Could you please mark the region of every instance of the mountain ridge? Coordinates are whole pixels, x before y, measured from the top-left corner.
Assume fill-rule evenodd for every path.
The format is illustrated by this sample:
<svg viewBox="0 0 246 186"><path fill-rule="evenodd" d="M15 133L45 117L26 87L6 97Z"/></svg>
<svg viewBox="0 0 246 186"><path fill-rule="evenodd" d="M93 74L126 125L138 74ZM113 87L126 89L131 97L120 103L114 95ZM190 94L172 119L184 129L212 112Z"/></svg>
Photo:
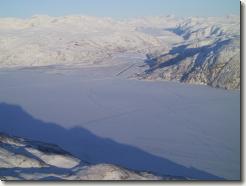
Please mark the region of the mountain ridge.
<svg viewBox="0 0 246 186"><path fill-rule="evenodd" d="M0 152L1 156L0 161L0 178L5 181L16 180L149 180L172 179L178 179L178 177L160 177L147 172L139 172L130 170L111 164L91 164L85 161L83 161L75 157L68 152L63 150L59 146L51 144L18 137L10 136L4 133L0 133Z"/></svg>
<svg viewBox="0 0 246 186"><path fill-rule="evenodd" d="M141 73L135 75L138 79L165 80L174 80L188 83L205 84L214 87L229 89L240 89L240 20L238 16L213 17L198 17L178 18L174 16L158 17L149 17L120 20L115 20L111 18L105 18L85 16L67 16L61 17L39 16L35 16L28 19L4 18L0 18L0 68L39 67L53 65L73 66L78 67L107 65L110 66L123 62L116 56L122 55L129 56L127 61L134 61L133 55L138 57L142 60L142 64L147 61L147 67L150 61L155 64L155 69L152 65L146 70ZM171 59L179 62L167 66ZM135 77L133 73L131 77Z"/></svg>

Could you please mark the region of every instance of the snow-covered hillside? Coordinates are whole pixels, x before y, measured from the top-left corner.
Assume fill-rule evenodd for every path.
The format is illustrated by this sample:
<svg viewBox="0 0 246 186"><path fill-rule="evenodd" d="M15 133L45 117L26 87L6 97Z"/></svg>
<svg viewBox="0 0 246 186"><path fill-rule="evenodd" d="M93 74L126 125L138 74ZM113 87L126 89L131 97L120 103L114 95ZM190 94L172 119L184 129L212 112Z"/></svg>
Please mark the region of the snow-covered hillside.
<svg viewBox="0 0 246 186"><path fill-rule="evenodd" d="M29 140L22 138L10 136L0 132L0 176L1 180L145 180L178 179L174 177L160 177L147 172L141 172L131 171L118 166L107 164L100 164L94 165L76 158L69 153L63 150L58 146L41 142Z"/></svg>
<svg viewBox="0 0 246 186"><path fill-rule="evenodd" d="M102 64L103 62L108 63L108 62L104 60L109 58L114 54L128 52L144 53L156 47L161 47L160 40L150 35L136 31L134 25L123 22L115 21L109 18L100 18L81 16L55 17L40 16L36 16L26 20L5 18L6 19L0 19L0 61L1 67L26 66L42 66L58 64L59 65L73 65L77 64L84 65Z"/></svg>
<svg viewBox="0 0 246 186"><path fill-rule="evenodd" d="M120 20L115 20L111 18L104 18L84 16L68 16L62 17L34 16L29 19L5 18L0 18L0 67L20 67L60 65L77 65L81 66L108 65L113 65L120 62L118 59L112 61L112 58L120 54L123 55L133 54L141 58L143 64L146 53L148 58L145 62L149 65L149 69L141 73L135 74L131 75L140 79L155 79L174 80L191 83L204 84L229 89L240 89L240 21L238 16L216 17L200 18L202 17L178 18L174 16L156 17L148 17Z"/></svg>
<svg viewBox="0 0 246 186"><path fill-rule="evenodd" d="M137 77L145 79L154 80L158 79L171 80L190 83L210 85L210 86L228 89L240 89L240 21L238 17L232 16L224 18L191 18L184 21L176 27L169 30L183 37L184 41L182 43L175 45L167 51L165 51L160 54L155 55L149 54L146 63L150 68L141 74L137 74Z"/></svg>
<svg viewBox="0 0 246 186"><path fill-rule="evenodd" d="M240 91L227 89L240 89L240 20L238 16L216 17L196 17L180 18L172 16L119 19L71 15L62 17L36 16L27 19L7 18L0 18L0 178L6 180L55 180L62 179L69 180L138 179L181 179L218 180L223 179L240 180ZM214 89L210 87L178 83L203 84L224 89Z"/></svg>

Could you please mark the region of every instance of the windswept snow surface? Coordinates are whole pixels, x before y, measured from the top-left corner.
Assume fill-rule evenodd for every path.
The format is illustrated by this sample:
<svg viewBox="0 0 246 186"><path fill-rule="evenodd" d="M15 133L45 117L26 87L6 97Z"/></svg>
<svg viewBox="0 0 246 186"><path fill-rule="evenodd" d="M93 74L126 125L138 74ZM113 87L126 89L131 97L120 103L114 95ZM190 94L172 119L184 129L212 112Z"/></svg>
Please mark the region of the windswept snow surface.
<svg viewBox="0 0 246 186"><path fill-rule="evenodd" d="M129 67L132 63L124 63L124 64L107 67L100 67L76 69L62 68L58 70L51 67L30 69L12 70L1 70L0 75L0 102L19 105L35 118L45 121L53 122L68 129L77 126L87 129L97 136L108 138L120 143L131 145L151 154L164 158L183 166L195 168L226 179L240 180L240 92L211 88L206 86L192 85L170 82L152 82L127 79L124 76L128 70L117 76L119 72ZM107 150L93 149L93 142L89 140L81 143L81 147L71 153L84 153L88 161L99 162L103 160L112 161L121 157L102 157ZM0 129L18 136L19 130L9 129L1 123ZM159 168L152 168L152 172L163 173ZM129 164L122 162L122 166ZM38 140L43 138L37 135ZM174 170L165 170L167 173ZM145 163L150 165L151 161ZM81 142L76 142L77 146Z"/></svg>

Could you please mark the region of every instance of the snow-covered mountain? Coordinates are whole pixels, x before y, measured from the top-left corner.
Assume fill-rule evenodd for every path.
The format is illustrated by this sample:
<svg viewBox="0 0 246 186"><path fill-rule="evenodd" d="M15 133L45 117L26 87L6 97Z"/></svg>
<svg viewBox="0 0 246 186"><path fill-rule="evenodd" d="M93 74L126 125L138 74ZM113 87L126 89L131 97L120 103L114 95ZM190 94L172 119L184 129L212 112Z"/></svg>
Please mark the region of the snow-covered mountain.
<svg viewBox="0 0 246 186"><path fill-rule="evenodd" d="M45 143L17 137L10 136L0 132L0 176L1 180L142 180L179 179L171 176L164 177L156 176L147 172L139 172L133 171L111 164L91 164L85 161L79 159L55 145Z"/></svg>
<svg viewBox="0 0 246 186"><path fill-rule="evenodd" d="M62 17L34 16L29 19L5 18L0 18L0 67L20 67L60 65L78 66L112 65L122 63L116 56L121 55L138 57L142 59L142 63L146 62L149 68L136 75L131 75L143 79L155 79L174 80L184 82L210 85L214 87L219 87L229 89L240 89L240 20L238 16L216 17L201 18L203 17L179 18L174 16L156 17L148 17L120 20L115 20L111 18L104 18L84 16L68 16ZM128 61L133 61L133 58L129 57Z"/></svg>
<svg viewBox="0 0 246 186"><path fill-rule="evenodd" d="M167 51L156 55L148 54L146 62L149 67L143 74L137 74L138 78L151 79L151 80L156 79L173 80L190 83L211 85L209 86L230 89L240 89L240 23L238 17L231 16L226 18L191 18L183 22L174 28L170 29L169 30L183 37L184 41L182 43L175 45Z"/></svg>
<svg viewBox="0 0 246 186"><path fill-rule="evenodd" d="M150 35L136 31L134 25L123 22L115 21L109 18L100 18L81 16L55 17L40 16L36 16L26 20L16 19L0 19L0 61L1 67L26 66L62 65L73 65L77 64L84 65L88 65L107 63L109 63L103 59L108 59L114 54L126 52L143 53L149 51L153 48L161 46L160 40Z"/></svg>

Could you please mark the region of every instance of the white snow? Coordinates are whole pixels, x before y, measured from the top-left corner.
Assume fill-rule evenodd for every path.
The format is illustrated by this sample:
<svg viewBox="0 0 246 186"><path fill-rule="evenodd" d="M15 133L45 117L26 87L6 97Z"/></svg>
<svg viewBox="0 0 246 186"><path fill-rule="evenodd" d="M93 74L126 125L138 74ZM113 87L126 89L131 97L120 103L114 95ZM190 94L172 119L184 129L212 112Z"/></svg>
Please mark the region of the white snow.
<svg viewBox="0 0 246 186"><path fill-rule="evenodd" d="M70 16L60 17L38 16L34 16L29 19L5 18L0 18L0 67L33 66L62 65L96 65L106 63L111 65L106 59L118 54L132 52L143 54L150 53L154 53L157 51L167 51L175 44L189 41L198 40L208 37L215 36L232 37L240 34L240 21L238 16L201 18L196 17L188 18L177 18L173 16L159 17L147 17L135 19L120 20L116 20L109 18L103 18L84 16ZM212 37L211 40L216 40L216 37ZM173 30L177 34L172 33Z"/></svg>
<svg viewBox="0 0 246 186"><path fill-rule="evenodd" d="M25 168L38 167L44 167L45 165L45 164L37 160L21 155L15 154L15 152L12 152L5 149L1 147L0 148L0 168L10 168L21 167Z"/></svg>
<svg viewBox="0 0 246 186"><path fill-rule="evenodd" d="M81 161L71 155L67 152L54 145L35 141L28 140L11 136L1 133L0 136L0 179L3 180L159 180L164 178L145 172L141 172L131 171L118 166L107 164L89 165L89 163ZM15 141L22 145L17 147L9 141ZM166 177L166 179L175 179L175 177ZM45 163L42 161L44 159ZM76 165L75 169L73 167ZM42 148L42 151L39 149Z"/></svg>
<svg viewBox="0 0 246 186"><path fill-rule="evenodd" d="M69 177L70 180L159 180L162 178L161 177L150 175L152 174L145 173L141 173L141 174L127 170L121 168L113 165L104 164L100 164L98 165L90 166L79 168L76 171L76 175L72 176Z"/></svg>
<svg viewBox="0 0 246 186"><path fill-rule="evenodd" d="M0 168L19 168L17 167L25 168L31 168L35 167L37 168L46 167L49 165L62 168L72 168L80 164L80 160L75 158L72 156L63 152L59 148L54 146L50 146L44 143L31 142L20 138L13 138L0 134Z"/></svg>
<svg viewBox="0 0 246 186"><path fill-rule="evenodd" d="M135 80L125 78L134 74L143 72L146 68L144 61L146 54L156 56L164 54L176 46L187 45L192 48L209 45L218 40L236 38L240 36L239 29L240 21L238 17L231 16L220 18L178 18L171 16L120 20L83 16L69 16L61 17L35 16L29 19L0 18L0 101L7 104L0 104L0 131L15 135L57 144L81 159L94 163L108 163L122 166L133 170L152 171L158 174L205 179L223 178L236 180L240 179L240 91L228 91L197 85L188 85L177 83L161 81L152 82ZM78 161L70 157L48 155L34 149L28 148L29 152L39 157L43 163L61 167L70 168L76 166ZM97 179L116 179L127 176L128 172L119 172L108 175L98 173L102 166L98 166L96 170L91 167L82 172L78 168L77 177L71 179L91 178L88 174L95 174ZM35 174L23 172L21 177L28 179L40 179L54 176L55 174L45 173ZM12 154L3 150L2 161ZM104 167L109 171L117 169L112 165ZM223 56L218 56L224 59L232 55L229 51ZM11 141L12 145L23 148L20 144ZM13 165L12 160L3 165ZM33 167L40 166L33 162Z"/></svg>
<svg viewBox="0 0 246 186"><path fill-rule="evenodd" d="M26 148L27 151L38 157L46 163L50 165L51 165L62 168L72 168L78 165L80 162L79 160L74 158L70 156L67 156L63 154L62 155L58 154L48 154L33 148Z"/></svg>

